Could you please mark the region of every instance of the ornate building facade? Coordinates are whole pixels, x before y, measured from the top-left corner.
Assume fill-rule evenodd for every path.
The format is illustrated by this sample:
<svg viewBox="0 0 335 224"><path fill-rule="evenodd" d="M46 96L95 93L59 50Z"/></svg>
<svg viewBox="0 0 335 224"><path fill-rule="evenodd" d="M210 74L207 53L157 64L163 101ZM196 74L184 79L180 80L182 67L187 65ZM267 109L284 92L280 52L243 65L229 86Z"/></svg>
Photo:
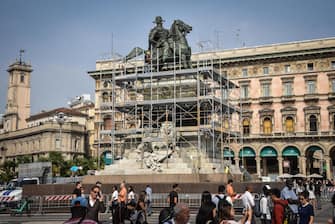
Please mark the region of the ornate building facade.
<svg viewBox="0 0 335 224"><path fill-rule="evenodd" d="M221 51L196 53L192 55L192 65L194 69L211 65L222 75L239 86L239 100L240 108L239 119L237 125L240 138L237 142L227 140L225 147L212 147L218 155L222 154L225 160L229 160L234 164L243 165L249 172L262 176L276 175L284 173L300 173L307 175L314 173L321 173L329 178L333 178L335 162L335 38L303 41ZM96 145L100 140L99 127L113 129L111 119L105 119L101 116L103 108L99 106L113 97L113 93L106 95L106 91L101 91L105 88L101 77L106 77L116 72L120 75L130 73L138 74L145 73L146 67L143 61L137 60L127 63L120 61L107 61L97 61L96 70L88 73L96 79ZM232 120L227 126L231 129L237 126ZM219 120L226 119L222 116Z"/></svg>
<svg viewBox="0 0 335 224"><path fill-rule="evenodd" d="M34 115L30 115L30 79L32 70L31 66L20 60L10 65L7 71L9 72L9 80L7 96L7 102L5 114L0 118L0 161L3 162L8 159L16 161L18 157L23 156L29 157L32 162L37 161L41 157L47 157L50 152L61 152L65 159L72 159L77 156L89 155L89 141L87 135L89 128L89 115L94 107L94 103L77 104L72 108L60 108L48 111L44 111Z"/></svg>

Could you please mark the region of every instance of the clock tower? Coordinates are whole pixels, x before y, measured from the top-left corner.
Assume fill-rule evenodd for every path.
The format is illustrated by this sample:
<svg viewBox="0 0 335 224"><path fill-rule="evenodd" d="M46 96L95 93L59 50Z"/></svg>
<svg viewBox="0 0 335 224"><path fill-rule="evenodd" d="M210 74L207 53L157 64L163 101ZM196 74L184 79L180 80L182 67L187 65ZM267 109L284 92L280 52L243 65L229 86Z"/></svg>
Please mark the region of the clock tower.
<svg viewBox="0 0 335 224"><path fill-rule="evenodd" d="M19 130L27 127L26 119L30 116L30 91L31 87L30 83L31 73L33 71L32 66L24 62L22 58L22 54L24 53L24 50L20 50L20 60L10 65L7 70L9 74L9 81L7 95L7 99L6 110L4 116L4 131L9 132Z"/></svg>

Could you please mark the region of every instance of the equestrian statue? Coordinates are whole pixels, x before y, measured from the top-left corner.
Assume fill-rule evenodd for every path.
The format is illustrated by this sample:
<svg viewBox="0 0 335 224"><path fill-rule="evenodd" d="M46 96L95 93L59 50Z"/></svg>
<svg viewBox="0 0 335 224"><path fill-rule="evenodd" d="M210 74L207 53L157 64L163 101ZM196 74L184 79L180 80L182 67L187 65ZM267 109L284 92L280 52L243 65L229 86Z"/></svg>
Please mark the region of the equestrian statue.
<svg viewBox="0 0 335 224"><path fill-rule="evenodd" d="M186 36L192 29L192 27L180 20L175 20L171 26L170 30L164 28L163 23L164 21L161 16L157 16L154 22L156 26L150 30L148 41L148 50L144 50L136 46L125 58L125 60L129 60L140 55L144 53L145 55L145 63L151 64L155 67L157 66L161 67L172 63L179 64L184 68L192 68L191 59L191 49L187 41Z"/></svg>

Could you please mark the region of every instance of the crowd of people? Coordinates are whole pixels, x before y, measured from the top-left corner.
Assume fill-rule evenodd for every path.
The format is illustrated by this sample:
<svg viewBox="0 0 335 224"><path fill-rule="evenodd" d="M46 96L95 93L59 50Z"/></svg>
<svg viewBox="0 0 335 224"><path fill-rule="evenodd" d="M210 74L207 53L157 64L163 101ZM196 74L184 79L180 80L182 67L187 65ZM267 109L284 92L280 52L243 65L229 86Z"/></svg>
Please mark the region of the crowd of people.
<svg viewBox="0 0 335 224"><path fill-rule="evenodd" d="M287 179L283 189L273 188L269 185L263 185L261 194L254 194L252 185L246 185L244 194L239 194L235 192L232 179L228 181L227 185L219 185L217 193L213 194L208 191L203 191L201 197L201 204L197 212L195 220L195 224L255 224L257 217L264 224L310 224L314 223L314 211L321 208L320 200L322 185L321 181L312 181L304 182L300 180ZM107 206L110 210L111 214L110 221L114 224L124 224L126 219L132 224L143 224L147 223L147 217L152 214L152 189L150 185L136 194L132 186L127 186L125 182L122 182L119 187L114 184L111 200L105 203L101 188L102 184L98 182L90 189L90 193L86 196L83 188L80 182L77 182L73 192L72 209L71 207L72 218L65 223L99 223L98 216L99 212L105 212ZM178 194L180 191L178 184L174 184L166 199L169 206L160 210L158 224L188 224L190 217L190 210L187 204L180 202ZM237 199L242 200L242 218L238 221L235 220L235 213L234 204ZM328 223L334 223L332 219Z"/></svg>

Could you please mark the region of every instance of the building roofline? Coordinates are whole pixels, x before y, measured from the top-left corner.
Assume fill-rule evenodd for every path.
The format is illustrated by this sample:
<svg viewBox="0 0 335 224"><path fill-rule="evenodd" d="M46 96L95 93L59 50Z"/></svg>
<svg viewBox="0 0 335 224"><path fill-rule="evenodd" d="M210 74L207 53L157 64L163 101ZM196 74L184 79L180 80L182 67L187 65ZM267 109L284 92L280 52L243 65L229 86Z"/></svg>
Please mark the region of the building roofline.
<svg viewBox="0 0 335 224"><path fill-rule="evenodd" d="M47 117L53 116L58 113L61 112L69 116L87 117L87 115L77 111L76 109L67 108L61 107L62 108L57 108L52 110L43 112L33 115L26 119L27 123L28 122L36 120Z"/></svg>

